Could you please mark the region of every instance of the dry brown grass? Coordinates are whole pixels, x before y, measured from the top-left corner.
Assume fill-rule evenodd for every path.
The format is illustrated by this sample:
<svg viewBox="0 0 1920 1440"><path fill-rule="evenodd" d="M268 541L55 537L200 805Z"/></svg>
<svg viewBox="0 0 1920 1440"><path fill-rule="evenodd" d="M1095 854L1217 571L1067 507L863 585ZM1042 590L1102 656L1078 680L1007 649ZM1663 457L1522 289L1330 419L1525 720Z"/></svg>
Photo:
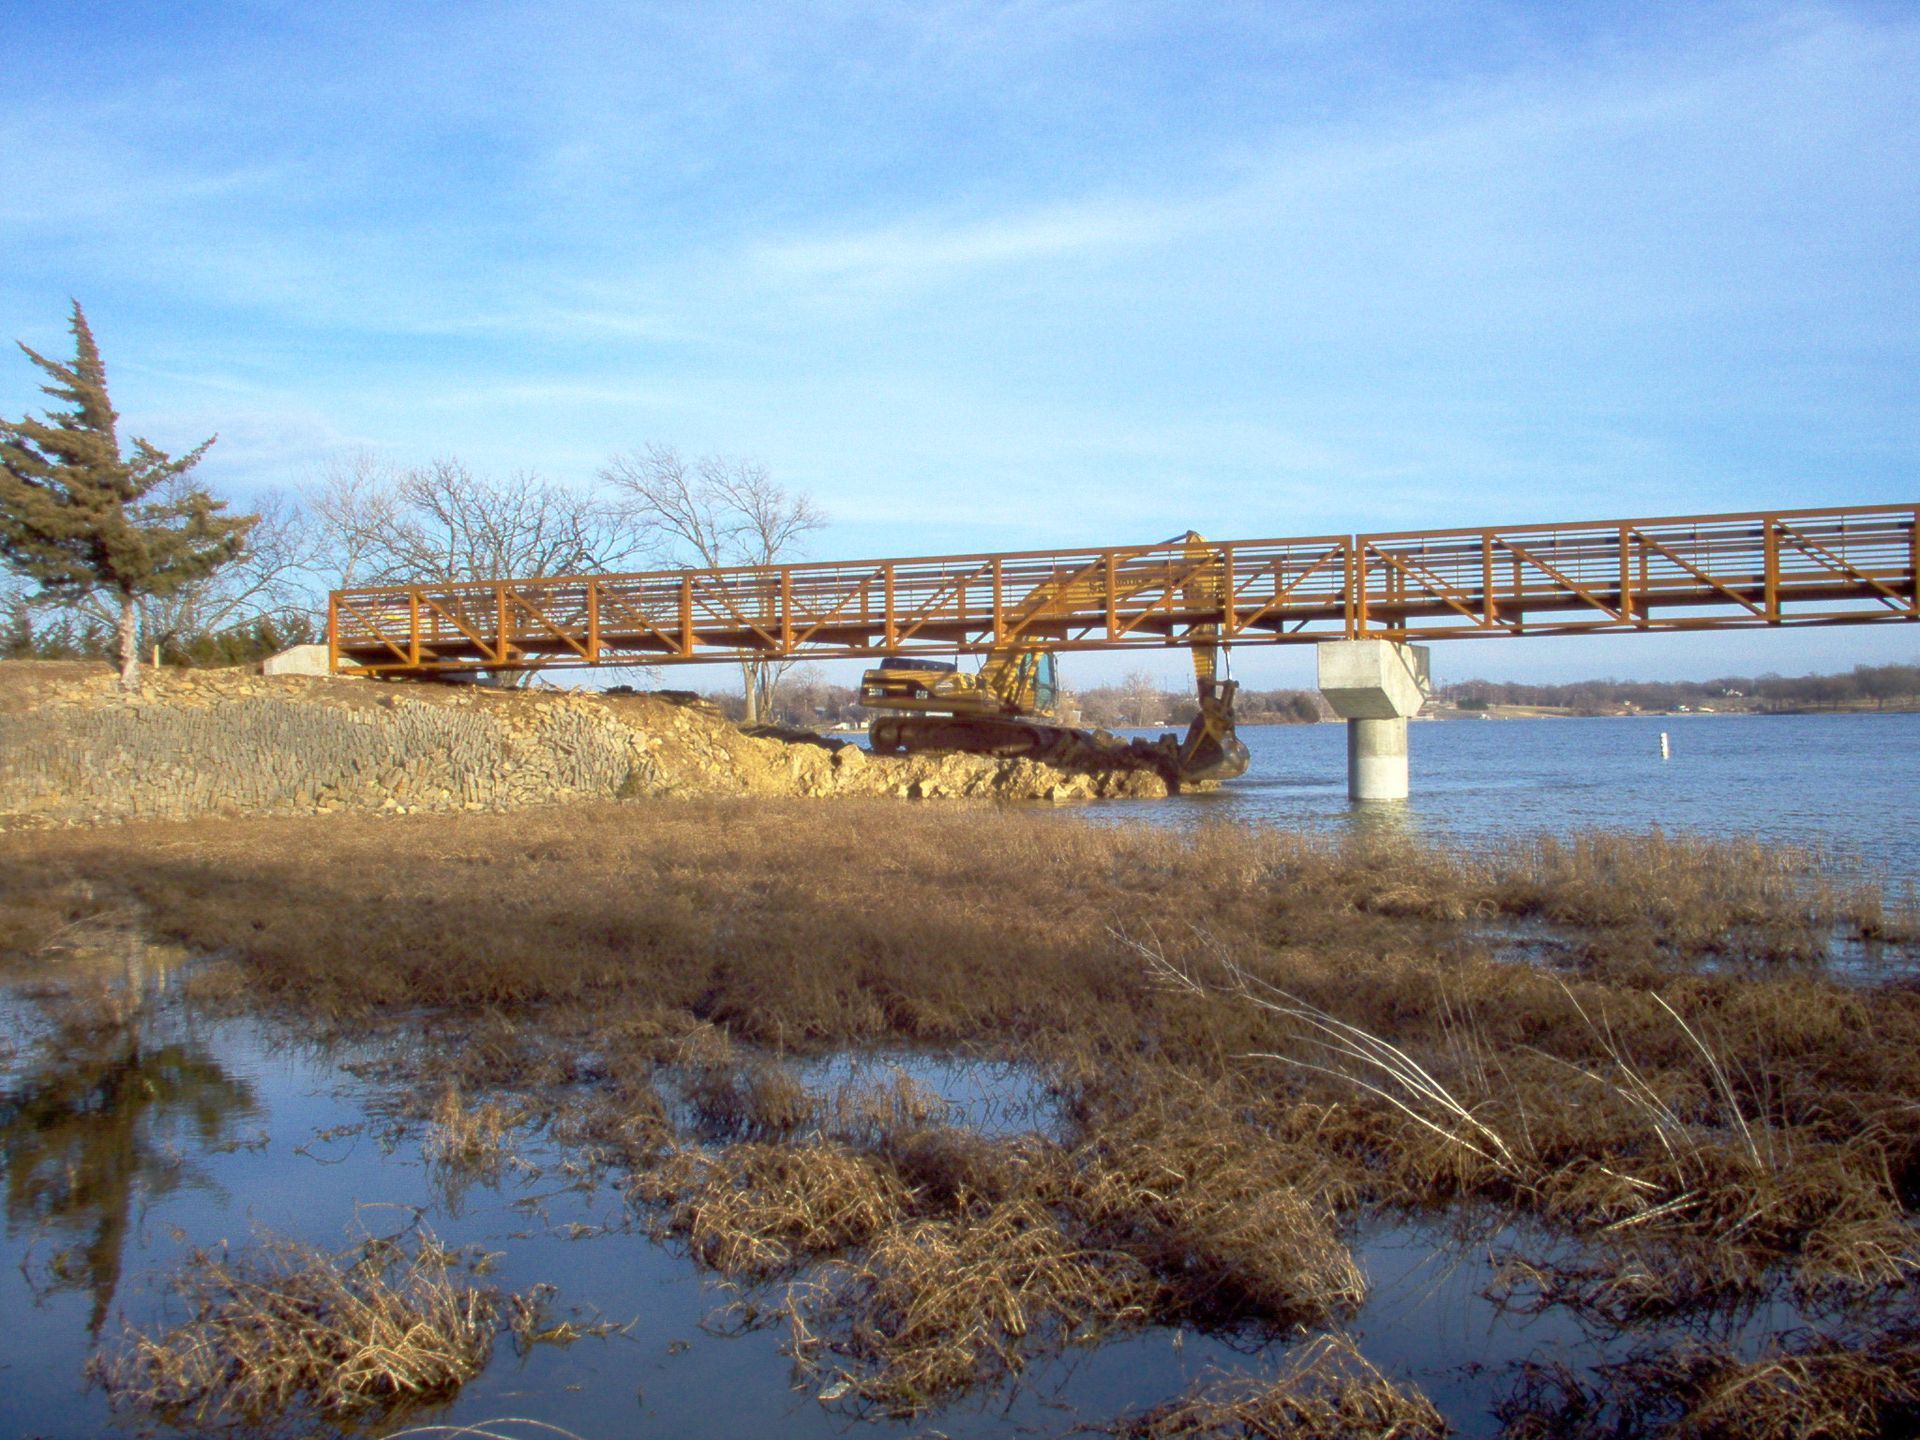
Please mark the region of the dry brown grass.
<svg viewBox="0 0 1920 1440"><path fill-rule="evenodd" d="M685 1093L702 1133L710 1138L743 1136L778 1138L793 1135L816 1117L819 1104L787 1067L768 1060L752 1060L739 1064L702 1065L692 1072Z"/></svg>
<svg viewBox="0 0 1920 1440"><path fill-rule="evenodd" d="M1501 1408L1507 1440L1559 1440L1569 1434L1619 1440L1655 1433L1678 1440L1867 1440L1871 1437L1915 1434L1920 1427L1920 1341L1909 1326L1876 1336L1811 1336L1790 1348L1775 1347L1745 1360L1724 1346L1695 1343L1613 1364L1588 1380L1560 1365L1528 1366Z"/></svg>
<svg viewBox="0 0 1920 1440"><path fill-rule="evenodd" d="M1912 1284L1920 1184L1920 985L1848 986L1812 963L1833 930L1889 936L1910 924L1865 887L1826 880L1805 855L1654 835L1455 853L1378 840L1326 841L1250 829L1103 829L1054 815L869 803L695 801L492 816L204 822L0 836L0 942L24 954L95 907L132 901L162 935L229 957L230 994L354 1034L403 1016L445 1066L422 1105L457 1084L465 1105L538 1103L549 1122L641 1170L671 1147L654 1077L681 1073L711 1133L841 1155L900 1210L861 1241L836 1239L830 1195L787 1197L799 1220L775 1216L780 1177L738 1178L709 1223L714 1255L750 1275L832 1253L849 1316L886 1302L905 1316L906 1238L971 1265L978 1233L1006 1240L1013 1274L1037 1234L1152 1283L1152 1308L1226 1324L1341 1314L1355 1296L1335 1222L1357 1205L1515 1207L1590 1245L1584 1267L1530 1281L1625 1319L1751 1297L1784 1283L1846 1299ZM948 1107L907 1083L812 1098L770 1057L860 1046L925 1047L1027 1059L1058 1080L1071 1128L1055 1142L989 1143L957 1130ZM1487 929L1512 919L1547 926L1569 959L1559 971L1494 961ZM801 1310L870 1377L886 1364L819 1302ZM1217 994L1223 956L1267 1006ZM1142 948L1203 985L1159 984ZM1011 1352L984 1345L981 1373L1008 1368Z"/></svg>
<svg viewBox="0 0 1920 1440"><path fill-rule="evenodd" d="M1569 1060L1533 1045L1508 1054L1488 1041L1477 998L1439 992L1435 1044L1400 1045L1222 961L1211 982L1151 951L1147 958L1169 984L1189 995L1258 1011L1272 1020L1271 1049L1254 1053L1334 1090L1334 1103L1298 1103L1284 1126L1364 1162L1376 1193L1396 1203L1419 1206L1452 1196L1476 1196L1527 1209L1603 1241L1601 1261L1573 1281L1534 1274L1543 1295L1583 1297L1591 1309L1616 1315L1655 1313L1716 1299L1736 1300L1767 1290L1773 1266L1791 1261L1801 1292L1867 1293L1920 1274L1920 1244L1877 1146L1777 1118L1738 1085L1725 1060L1725 1033L1688 1020L1661 994L1606 997L1664 1018L1670 1034L1647 1033L1668 1056L1664 1067L1637 1062L1610 1018L1558 980L1565 1008L1554 1040Z"/></svg>
<svg viewBox="0 0 1920 1440"><path fill-rule="evenodd" d="M1113 1433L1135 1440L1338 1440L1440 1440L1451 1431L1433 1405L1418 1391L1394 1385L1343 1336L1327 1335L1306 1344L1290 1356L1281 1371L1272 1378L1234 1377L1213 1381L1181 1399L1118 1424Z"/></svg>
<svg viewBox="0 0 1920 1440"><path fill-rule="evenodd" d="M1163 1314L1203 1325L1323 1325L1356 1309L1365 1297L1365 1279L1335 1232L1336 1201L1352 1202L1354 1192L1334 1165L1311 1144L1282 1141L1238 1119L1214 1092L1181 1095L1182 1104L1150 1106L1098 1129L1071 1158L1066 1204L1097 1243L1136 1255L1166 1286Z"/></svg>
<svg viewBox="0 0 1920 1440"><path fill-rule="evenodd" d="M801 1262L863 1243L903 1214L909 1197L889 1168L829 1141L799 1146L759 1143L738 1144L719 1151L677 1147L634 1178L630 1191L635 1200L660 1210L666 1232L683 1238L697 1261L730 1277L761 1281L794 1270Z"/></svg>
<svg viewBox="0 0 1920 1440"><path fill-rule="evenodd" d="M1738 839L1672 838L1657 830L1644 834L1589 833L1564 841L1549 836L1504 848L1490 867L1488 895L1504 914L1541 916L1558 924L1623 933L1630 940L1658 944L1673 958L1715 957L1759 961L1803 961L1819 959L1836 927L1858 934L1912 933L1912 918L1889 914L1875 885L1832 879L1820 854L1803 848Z"/></svg>
<svg viewBox="0 0 1920 1440"><path fill-rule="evenodd" d="M525 1117L521 1111L493 1099L468 1107L457 1087L449 1085L435 1107L422 1149L428 1162L448 1170L469 1173L484 1177L497 1176L508 1158L512 1133Z"/></svg>
<svg viewBox="0 0 1920 1440"><path fill-rule="evenodd" d="M1016 1199L974 1217L915 1220L885 1228L857 1258L827 1263L787 1292L792 1353L801 1369L817 1382L836 1372L827 1390L892 1413L915 1413L963 1391L1019 1373L1035 1353L1093 1340L1116 1327L1145 1322L1155 1298L1156 1284L1140 1263L1126 1254L1076 1246L1045 1206Z"/></svg>
<svg viewBox="0 0 1920 1440"><path fill-rule="evenodd" d="M179 1324L149 1333L129 1329L121 1353L96 1361L93 1372L114 1406L197 1427L242 1427L272 1433L297 1432L315 1423L365 1422L448 1397L484 1366L492 1349L498 1303L495 1291L468 1283L462 1258L423 1235L411 1250L389 1240L372 1240L345 1256L328 1256L292 1240L272 1239L244 1252L196 1251L174 1276L171 1289L188 1313Z"/></svg>
<svg viewBox="0 0 1920 1440"><path fill-rule="evenodd" d="M884 1079L861 1075L836 1088L826 1102L824 1120L829 1131L852 1143L882 1148L903 1137L952 1123L954 1108L935 1092L896 1066L888 1069Z"/></svg>

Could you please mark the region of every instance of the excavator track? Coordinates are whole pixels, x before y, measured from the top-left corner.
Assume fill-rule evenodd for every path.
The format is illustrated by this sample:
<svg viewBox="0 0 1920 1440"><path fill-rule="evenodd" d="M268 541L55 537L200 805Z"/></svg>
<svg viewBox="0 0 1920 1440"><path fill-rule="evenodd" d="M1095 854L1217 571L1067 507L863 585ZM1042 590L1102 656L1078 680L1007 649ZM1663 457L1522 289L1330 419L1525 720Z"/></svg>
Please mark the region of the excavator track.
<svg viewBox="0 0 1920 1440"><path fill-rule="evenodd" d="M1174 789L1245 772L1245 750L1240 748L1238 765L1230 761L1210 773L1197 773L1191 765L1183 765L1181 745L1172 734L1156 740L1132 739L1010 717L885 715L874 718L870 726L870 744L875 754L963 752L1010 759L1027 758L1070 769L1129 768L1153 770Z"/></svg>
<svg viewBox="0 0 1920 1440"><path fill-rule="evenodd" d="M884 754L956 751L1005 758L1048 759L1075 746L1076 740L1092 741L1093 737L1073 729L1017 719L993 717L950 717L880 716L870 724L870 742L875 753Z"/></svg>

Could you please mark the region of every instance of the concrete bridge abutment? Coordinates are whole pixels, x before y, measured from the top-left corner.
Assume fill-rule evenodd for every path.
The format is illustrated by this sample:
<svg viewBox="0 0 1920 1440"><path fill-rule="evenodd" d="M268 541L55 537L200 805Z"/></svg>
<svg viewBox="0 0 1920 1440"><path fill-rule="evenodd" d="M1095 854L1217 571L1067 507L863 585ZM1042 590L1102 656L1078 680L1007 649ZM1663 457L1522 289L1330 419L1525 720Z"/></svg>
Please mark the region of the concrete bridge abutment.
<svg viewBox="0 0 1920 1440"><path fill-rule="evenodd" d="M1383 640L1346 640L1320 643L1317 647L1319 689L1335 712L1347 722L1349 796L1356 801L1404 800L1409 794L1408 719L1419 711L1430 685L1428 647Z"/></svg>

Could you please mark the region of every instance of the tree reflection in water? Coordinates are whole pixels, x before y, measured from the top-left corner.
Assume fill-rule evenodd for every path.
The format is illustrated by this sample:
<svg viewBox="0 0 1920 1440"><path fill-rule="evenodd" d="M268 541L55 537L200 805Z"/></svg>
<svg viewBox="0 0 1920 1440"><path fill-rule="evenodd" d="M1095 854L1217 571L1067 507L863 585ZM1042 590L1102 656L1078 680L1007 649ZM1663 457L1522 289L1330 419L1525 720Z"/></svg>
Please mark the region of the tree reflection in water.
<svg viewBox="0 0 1920 1440"><path fill-rule="evenodd" d="M202 1043L186 1035L159 1035L159 1008L116 988L86 996L68 992L43 1002L56 1025L29 1060L0 1087L0 1173L4 1174L9 1235L28 1229L55 1246L32 1280L45 1291L86 1289L93 1296L88 1330L97 1337L112 1304L121 1274L123 1251L136 1208L197 1179L184 1142L191 1136L203 1147L219 1142L232 1123L257 1109L251 1085L228 1074Z"/></svg>

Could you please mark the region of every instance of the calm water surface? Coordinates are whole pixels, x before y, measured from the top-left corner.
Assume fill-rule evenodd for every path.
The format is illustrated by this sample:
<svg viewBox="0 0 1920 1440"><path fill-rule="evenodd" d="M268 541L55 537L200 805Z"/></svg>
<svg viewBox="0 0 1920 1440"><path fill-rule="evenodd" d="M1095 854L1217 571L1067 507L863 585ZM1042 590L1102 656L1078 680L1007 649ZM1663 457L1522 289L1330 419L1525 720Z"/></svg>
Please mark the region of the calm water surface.
<svg viewBox="0 0 1920 1440"><path fill-rule="evenodd" d="M1223 817L1313 830L1390 825L1420 837L1468 841L1598 828L1757 836L1823 848L1843 870L1881 873L1897 886L1920 882L1920 713L1814 716L1701 716L1414 722L1410 727L1411 798L1404 804L1353 806L1346 797L1345 724L1249 727L1241 731L1253 758L1250 772L1214 794L1179 797L1171 802L1111 801L1079 812L1104 823L1141 820L1179 825ZM1670 737L1671 759L1660 760L1659 735Z"/></svg>

